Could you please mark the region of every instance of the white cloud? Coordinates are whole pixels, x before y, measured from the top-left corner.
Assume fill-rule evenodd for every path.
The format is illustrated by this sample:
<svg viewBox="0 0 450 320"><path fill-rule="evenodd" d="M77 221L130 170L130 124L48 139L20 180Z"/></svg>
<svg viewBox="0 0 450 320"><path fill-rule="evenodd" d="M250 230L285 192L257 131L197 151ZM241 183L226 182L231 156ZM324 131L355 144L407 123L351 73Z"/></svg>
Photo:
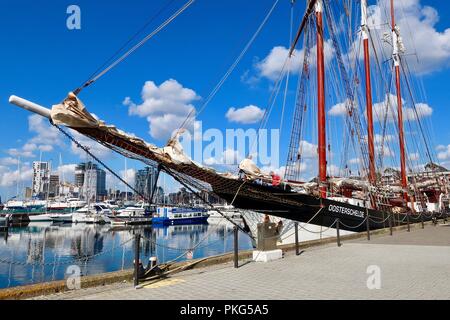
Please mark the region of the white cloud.
<svg viewBox="0 0 450 320"><path fill-rule="evenodd" d="M256 123L261 120L264 116L266 110L260 109L258 106L250 105L245 107L237 109L233 107L228 110L226 114L226 118L231 122L233 122L245 124L249 124Z"/></svg>
<svg viewBox="0 0 450 320"><path fill-rule="evenodd" d="M422 5L420 0L404 0L394 2L396 11L396 22L400 29L403 41L406 51L405 59L413 66L412 70L422 74L440 70L444 67L450 66L450 27L441 32L436 29L436 25L439 20L439 14L433 7ZM390 20L389 12L390 0L380 0L377 5L369 7L369 27L371 28L373 36L382 38L384 32L390 33L390 26L385 23ZM385 44L382 48L387 56L391 56L392 46L389 44ZM417 52L418 62L415 56L409 54Z"/></svg>
<svg viewBox="0 0 450 320"><path fill-rule="evenodd" d="M36 134L34 137L29 140L27 144L32 144L36 145L36 148L45 151L50 151L53 149L52 145L64 145L61 139L61 135L57 129L49 124L46 119L41 116L37 115L32 115L28 117L29 127L30 131Z"/></svg>
<svg viewBox="0 0 450 320"><path fill-rule="evenodd" d="M19 170L12 170L8 168L3 167L3 168L0 172L0 187L10 187L17 184L19 182L31 182L31 181L33 174L33 169L28 167L22 167L19 172Z"/></svg>
<svg viewBox="0 0 450 320"><path fill-rule="evenodd" d="M351 164L361 165L363 164L363 160L360 158L353 158L349 160L348 163Z"/></svg>
<svg viewBox="0 0 450 320"><path fill-rule="evenodd" d="M331 107L328 113L331 116L343 116L348 114L347 109L347 105L348 107L350 99L348 99L344 102L338 103Z"/></svg>
<svg viewBox="0 0 450 320"><path fill-rule="evenodd" d="M299 151L301 155L302 158L310 159L315 158L318 156L318 146L309 142L303 140L300 142L300 146Z"/></svg>
<svg viewBox="0 0 450 320"><path fill-rule="evenodd" d="M339 167L333 164L331 164L327 166L327 174L330 176L338 176L340 175L340 171Z"/></svg>
<svg viewBox="0 0 450 320"><path fill-rule="evenodd" d="M415 161L419 160L420 156L419 153L415 152L416 153L411 153L409 154L409 158L411 161Z"/></svg>
<svg viewBox="0 0 450 320"><path fill-rule="evenodd" d="M384 142L384 143L393 141L394 137L393 135L383 135L385 136L379 134L375 134L374 137L374 143L376 144L380 144Z"/></svg>
<svg viewBox="0 0 450 320"><path fill-rule="evenodd" d="M102 158L109 157L112 153L112 151L95 141L73 130L70 130L70 134L83 146L87 147L96 157ZM81 160L86 161L88 156L86 152L82 149L77 147L77 146L73 141L71 144L71 149L72 153L78 156Z"/></svg>
<svg viewBox="0 0 450 320"><path fill-rule="evenodd" d="M134 169L127 169L126 171L124 170L120 171L120 175L122 179L128 183L130 185L134 187L136 172L136 170ZM121 183L122 185L124 184L122 183Z"/></svg>
<svg viewBox="0 0 450 320"><path fill-rule="evenodd" d="M256 64L256 68L259 76L274 80L278 79L283 68L287 71L289 70L292 74L297 74L300 72L303 61L304 49L299 50L295 49L289 63L286 63L289 53L289 49L283 46L275 46L271 51L264 59ZM331 39L324 42L324 50L325 64L328 64L334 56L334 50ZM316 65L316 54L317 48L315 46L310 49L310 66L313 67Z"/></svg>
<svg viewBox="0 0 450 320"><path fill-rule="evenodd" d="M11 166L18 165L18 158L7 157L5 158L0 159L0 165L5 166Z"/></svg>
<svg viewBox="0 0 450 320"><path fill-rule="evenodd" d="M261 170L262 172L268 175L271 172L273 172L280 176L282 178L284 178L286 171L286 167L284 166L280 167L266 166L265 166L261 168ZM300 170L302 171L306 168L306 164L302 163L301 163L300 167L301 166Z"/></svg>
<svg viewBox="0 0 450 320"><path fill-rule="evenodd" d="M386 95L384 101L373 104L374 120L378 121L383 122L385 118L391 122L397 122L397 98L394 94ZM416 103L415 105L416 111L411 107L405 107L405 102L402 98L403 112L403 121L416 121L418 117L419 119L433 115L432 114L433 110L428 104L422 103Z"/></svg>
<svg viewBox="0 0 450 320"><path fill-rule="evenodd" d="M450 145L447 146L439 145L437 149L439 150L438 155L437 155L439 160L450 160Z"/></svg>
<svg viewBox="0 0 450 320"><path fill-rule="evenodd" d="M204 160L205 165L237 165L245 158L236 150L234 150L229 148L222 152L222 154L217 157L212 157Z"/></svg>
<svg viewBox="0 0 450 320"><path fill-rule="evenodd" d="M64 178L66 181L70 180L74 180L72 179L74 176L75 172L76 164L65 164L67 165L62 165L57 168L56 170L58 173L62 181L62 177L64 176Z"/></svg>
<svg viewBox="0 0 450 320"><path fill-rule="evenodd" d="M12 148L7 150L8 154L13 157L30 158L35 158L38 151L43 152L49 152L53 151L55 145L60 146L64 146L61 136L56 128L52 126L41 116L35 114L28 117L28 123L29 131L35 134L32 138L27 141L21 148Z"/></svg>
<svg viewBox="0 0 450 320"><path fill-rule="evenodd" d="M393 150L389 147L385 145L383 147L380 145L376 145L375 148L375 152L378 154L382 154L384 158L385 157L393 157L395 154Z"/></svg>
<svg viewBox="0 0 450 320"><path fill-rule="evenodd" d="M174 131L179 128L188 115L195 116L195 108L192 103L201 98L191 89L185 88L174 79L170 79L158 86L152 81L147 81L142 89L141 96L143 102L139 105L135 103L128 96L122 103L129 108L129 114L147 118L149 124L151 136L156 139L168 139Z"/></svg>
<svg viewBox="0 0 450 320"><path fill-rule="evenodd" d="M8 150L7 149L7 153L11 156L14 157L29 158L33 158L37 156L31 151L26 151L22 149L13 148Z"/></svg>

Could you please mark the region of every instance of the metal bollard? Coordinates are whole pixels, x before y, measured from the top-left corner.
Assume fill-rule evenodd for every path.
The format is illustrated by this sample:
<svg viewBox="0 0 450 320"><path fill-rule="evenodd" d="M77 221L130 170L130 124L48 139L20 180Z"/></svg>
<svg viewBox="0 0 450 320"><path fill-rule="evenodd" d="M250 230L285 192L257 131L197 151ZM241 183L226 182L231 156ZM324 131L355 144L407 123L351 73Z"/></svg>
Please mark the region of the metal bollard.
<svg viewBox="0 0 450 320"><path fill-rule="evenodd" d="M367 214L366 217L366 222L367 236L367 240L370 241L370 223L369 214Z"/></svg>
<svg viewBox="0 0 450 320"><path fill-rule="evenodd" d="M299 241L298 226L298 222L295 222L295 248L297 257L299 254L300 256L299 247Z"/></svg>
<svg viewBox="0 0 450 320"><path fill-rule="evenodd" d="M409 220L410 215L408 211L407 214L407 232L410 232L410 218Z"/></svg>
<svg viewBox="0 0 450 320"><path fill-rule="evenodd" d="M336 221L337 240L337 246L339 247L341 246L340 235L340 221L338 218Z"/></svg>
<svg viewBox="0 0 450 320"><path fill-rule="evenodd" d="M239 267L238 260L238 229L235 225L234 227L234 261L234 268L238 268Z"/></svg>
<svg viewBox="0 0 450 320"><path fill-rule="evenodd" d="M393 234L393 226L392 215L393 214L389 213L389 222L390 236L394 235Z"/></svg>
<svg viewBox="0 0 450 320"><path fill-rule="evenodd" d="M424 228L424 224L423 211L421 214L421 226L423 230Z"/></svg>
<svg viewBox="0 0 450 320"><path fill-rule="evenodd" d="M140 249L140 234L137 234L135 237L135 250L134 269L135 267L134 274L134 285L136 288L139 284L139 265L140 257L139 259Z"/></svg>
<svg viewBox="0 0 450 320"><path fill-rule="evenodd" d="M150 257L149 260L148 269L153 269L157 264L157 257Z"/></svg>

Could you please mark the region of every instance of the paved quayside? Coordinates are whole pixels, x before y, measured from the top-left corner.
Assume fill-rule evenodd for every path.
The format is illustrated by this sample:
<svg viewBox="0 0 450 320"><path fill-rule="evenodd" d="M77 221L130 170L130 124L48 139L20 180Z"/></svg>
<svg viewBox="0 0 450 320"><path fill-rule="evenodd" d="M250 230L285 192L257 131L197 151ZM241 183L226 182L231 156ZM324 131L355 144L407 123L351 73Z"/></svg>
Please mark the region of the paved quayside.
<svg viewBox="0 0 450 320"><path fill-rule="evenodd" d="M136 290L130 283L122 283L35 298L38 299L262 299L450 299L450 225L426 225L424 229L415 228L408 232L406 230L397 232L392 236L387 235L373 236L371 240L361 239L343 242L343 246L339 248L334 244L306 249L299 257L288 252L282 260L267 263L241 262L240 269L234 269L232 264L223 264L201 269L186 271L169 278ZM376 275L368 266L378 266L381 274L381 289L369 289L367 285L369 277Z"/></svg>

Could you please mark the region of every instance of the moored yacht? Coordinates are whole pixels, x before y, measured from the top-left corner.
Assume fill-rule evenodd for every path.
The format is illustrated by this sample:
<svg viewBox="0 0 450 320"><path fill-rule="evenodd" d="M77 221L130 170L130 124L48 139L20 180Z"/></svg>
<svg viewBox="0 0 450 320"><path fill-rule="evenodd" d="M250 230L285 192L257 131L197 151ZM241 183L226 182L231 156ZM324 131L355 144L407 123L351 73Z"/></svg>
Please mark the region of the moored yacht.
<svg viewBox="0 0 450 320"><path fill-rule="evenodd" d="M129 206L119 210L113 215L109 216L112 224L147 224L152 222L152 209L145 206L143 202L134 206Z"/></svg>
<svg viewBox="0 0 450 320"><path fill-rule="evenodd" d="M202 208L189 208L167 207L158 207L155 215L153 218L152 223L155 224L171 225L180 224L197 224L206 223L209 217L207 210Z"/></svg>
<svg viewBox="0 0 450 320"><path fill-rule="evenodd" d="M112 212L105 204L99 203L93 203L82 208L76 211L72 215L72 223L91 223L100 224L109 222L108 216L112 214Z"/></svg>
<svg viewBox="0 0 450 320"><path fill-rule="evenodd" d="M237 209L232 206L227 205L223 206L216 206L212 209L208 210L209 217L207 222L216 224L220 223L225 220L228 221L228 218L229 219L237 223L242 223L243 219L241 212Z"/></svg>

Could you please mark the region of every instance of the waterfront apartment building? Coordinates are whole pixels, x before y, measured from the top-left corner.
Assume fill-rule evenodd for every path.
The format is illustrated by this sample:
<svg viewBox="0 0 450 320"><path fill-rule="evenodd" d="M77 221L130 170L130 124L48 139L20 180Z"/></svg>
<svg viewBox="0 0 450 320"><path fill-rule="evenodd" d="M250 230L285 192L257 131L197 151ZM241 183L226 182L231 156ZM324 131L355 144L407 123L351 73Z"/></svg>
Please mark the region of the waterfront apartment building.
<svg viewBox="0 0 450 320"><path fill-rule="evenodd" d="M80 188L80 194L83 199L97 200L101 200L107 196L106 185L106 172L98 167L97 165L91 162L81 163L76 167L75 172L75 185Z"/></svg>
<svg viewBox="0 0 450 320"><path fill-rule="evenodd" d="M51 174L49 180L49 198L53 198L59 195L60 193L60 179L58 174Z"/></svg>
<svg viewBox="0 0 450 320"><path fill-rule="evenodd" d="M152 194L152 190L155 184L157 177L158 173L156 168L152 167L147 167L137 171L135 178L135 184L134 188L136 189L137 193L135 197L142 200L143 196L148 199Z"/></svg>
<svg viewBox="0 0 450 320"><path fill-rule="evenodd" d="M45 197L45 195L48 191L50 179L50 162L34 161L33 164L32 190L33 196Z"/></svg>

